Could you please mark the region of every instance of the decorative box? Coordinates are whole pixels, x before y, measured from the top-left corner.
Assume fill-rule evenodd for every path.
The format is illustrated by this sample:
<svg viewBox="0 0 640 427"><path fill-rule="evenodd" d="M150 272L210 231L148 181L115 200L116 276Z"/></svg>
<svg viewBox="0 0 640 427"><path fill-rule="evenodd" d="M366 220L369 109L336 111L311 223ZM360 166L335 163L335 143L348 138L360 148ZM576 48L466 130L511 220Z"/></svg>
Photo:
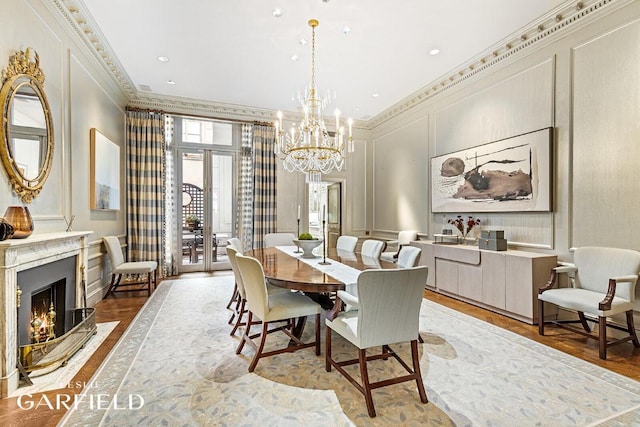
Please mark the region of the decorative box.
<svg viewBox="0 0 640 427"><path fill-rule="evenodd" d="M499 251L503 251L507 250L507 240L503 238L498 238L494 239L484 238L480 237L478 241L479 250L480 249Z"/></svg>
<svg viewBox="0 0 640 427"><path fill-rule="evenodd" d="M504 239L504 231L502 230L481 230L481 236L479 236L483 239Z"/></svg>

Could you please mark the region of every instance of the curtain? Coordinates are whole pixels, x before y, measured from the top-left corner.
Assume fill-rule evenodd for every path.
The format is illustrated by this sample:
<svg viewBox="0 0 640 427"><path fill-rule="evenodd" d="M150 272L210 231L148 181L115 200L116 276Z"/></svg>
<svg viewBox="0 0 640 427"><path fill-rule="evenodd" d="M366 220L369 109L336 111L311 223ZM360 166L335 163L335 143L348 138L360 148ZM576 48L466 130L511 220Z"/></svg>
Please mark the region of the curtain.
<svg viewBox="0 0 640 427"><path fill-rule="evenodd" d="M242 124L242 135L240 157L239 187L236 210L236 236L240 239L243 249L253 248L253 161L252 138L252 131L253 125L249 124Z"/></svg>
<svg viewBox="0 0 640 427"><path fill-rule="evenodd" d="M162 277L166 276L165 254L164 250L165 218L165 118L163 113L147 111L135 111L127 110L126 116L127 172L127 237L128 259L132 261L157 261L159 266L158 274Z"/></svg>
<svg viewBox="0 0 640 427"><path fill-rule="evenodd" d="M275 128L270 125L254 124L252 131L253 159L253 248L263 248L263 238L266 233L277 232L277 213L276 187L277 182L276 173L276 157L273 149L275 144Z"/></svg>

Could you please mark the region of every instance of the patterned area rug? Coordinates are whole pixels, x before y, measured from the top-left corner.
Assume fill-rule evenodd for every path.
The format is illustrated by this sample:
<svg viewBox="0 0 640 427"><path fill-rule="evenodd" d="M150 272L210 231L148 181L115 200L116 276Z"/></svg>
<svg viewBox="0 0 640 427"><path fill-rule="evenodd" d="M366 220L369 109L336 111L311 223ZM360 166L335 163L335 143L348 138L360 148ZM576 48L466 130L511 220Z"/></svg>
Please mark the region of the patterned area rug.
<svg viewBox="0 0 640 427"><path fill-rule="evenodd" d="M421 345L421 367L429 403L421 404L415 386L409 382L375 390L373 396L378 416L369 419L362 395L337 371L325 372L323 355L316 357L312 348L262 359L252 375L246 371L254 351L246 346L242 355L234 354L239 338L229 336L230 327L227 323L230 313L225 307L233 287L233 276L163 281L97 372L80 403L66 415L61 425L80 426L166 425L171 426L254 425L265 426L482 425L507 426L640 425L640 383L562 353L476 319L426 300L422 304L420 330L425 343ZM356 350L334 333L333 351L338 359L356 357ZM381 377L403 370L392 358L370 368L373 377ZM267 342L272 347L284 345L288 339L272 333ZM308 324L304 333L311 334L313 324ZM399 352L408 352L408 345L403 345Z"/></svg>

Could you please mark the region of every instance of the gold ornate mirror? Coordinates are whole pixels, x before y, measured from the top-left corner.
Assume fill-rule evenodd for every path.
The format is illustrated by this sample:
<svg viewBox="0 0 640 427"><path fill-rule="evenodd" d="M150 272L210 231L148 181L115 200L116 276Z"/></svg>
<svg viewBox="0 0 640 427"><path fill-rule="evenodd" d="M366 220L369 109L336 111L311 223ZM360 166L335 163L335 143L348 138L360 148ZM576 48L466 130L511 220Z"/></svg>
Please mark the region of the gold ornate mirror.
<svg viewBox="0 0 640 427"><path fill-rule="evenodd" d="M8 67L2 71L2 87L0 91L0 103L2 107L2 142L0 146L0 156L12 187L24 202L29 203L39 194L50 172L52 164L54 144L52 118L47 99L43 89L44 75L39 66L39 58L36 52L28 48L24 52L20 51L10 57Z"/></svg>

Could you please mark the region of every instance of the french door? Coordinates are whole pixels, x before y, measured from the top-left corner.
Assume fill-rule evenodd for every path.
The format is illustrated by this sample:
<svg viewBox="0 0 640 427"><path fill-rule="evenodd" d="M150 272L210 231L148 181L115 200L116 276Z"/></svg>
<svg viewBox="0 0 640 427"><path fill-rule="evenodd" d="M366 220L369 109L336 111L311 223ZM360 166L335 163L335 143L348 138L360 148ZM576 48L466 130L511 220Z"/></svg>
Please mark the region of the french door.
<svg viewBox="0 0 640 427"><path fill-rule="evenodd" d="M230 268L226 252L226 242L232 235L234 228L234 182L235 154L207 149L179 149L178 189L182 188L182 198L178 215L177 227L178 247L182 252L175 257L179 260L179 272L208 271Z"/></svg>

